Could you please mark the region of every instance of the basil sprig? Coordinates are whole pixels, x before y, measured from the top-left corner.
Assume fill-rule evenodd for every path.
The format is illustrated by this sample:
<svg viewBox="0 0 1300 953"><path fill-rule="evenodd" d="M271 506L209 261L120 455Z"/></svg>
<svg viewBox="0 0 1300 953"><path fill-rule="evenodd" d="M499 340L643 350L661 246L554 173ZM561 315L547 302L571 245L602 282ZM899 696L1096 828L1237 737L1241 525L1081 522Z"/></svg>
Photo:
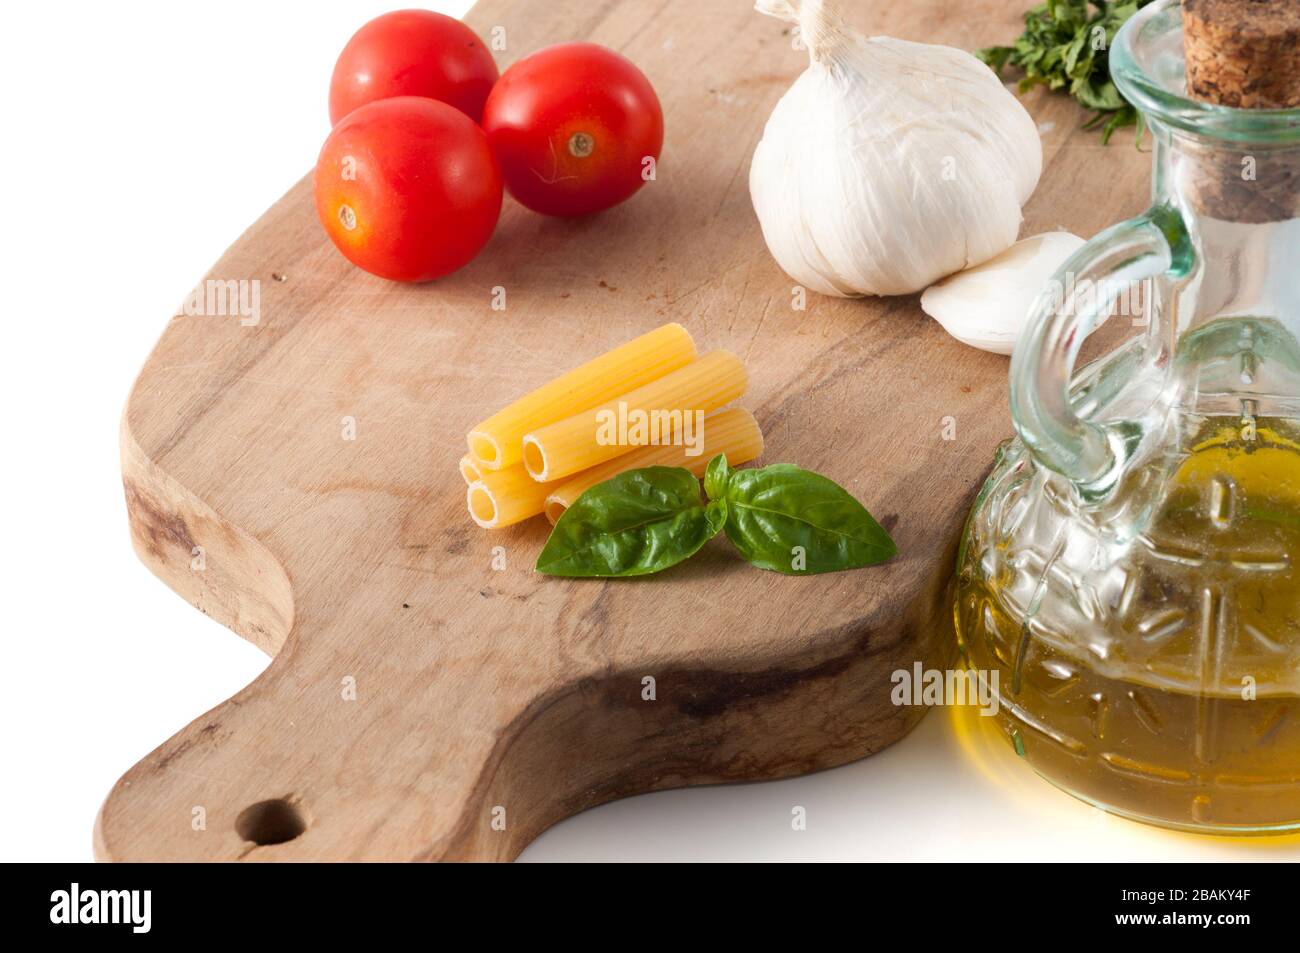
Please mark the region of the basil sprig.
<svg viewBox="0 0 1300 953"><path fill-rule="evenodd" d="M705 480L727 501L728 517L725 526L727 536L746 560L757 567L793 575L814 574L868 566L891 558L897 551L893 540L857 499L828 478L789 464L777 464L757 469L729 470L724 455L711 460Z"/></svg>
<svg viewBox="0 0 1300 953"><path fill-rule="evenodd" d="M722 529L726 516L726 502L713 500L706 506L701 503L699 482L688 469L658 466L624 472L585 491L558 520L536 564L537 571L554 575L581 577L615 577L645 575L666 569L690 557Z"/></svg>
<svg viewBox="0 0 1300 953"><path fill-rule="evenodd" d="M708 502L702 499L700 482L685 468L655 467L627 471L588 489L561 515L536 563L537 572L574 577L619 577L652 574L686 560L723 529L741 555L757 567L796 576L857 568L881 562L896 554L896 546L888 534L853 496L829 479L791 465L780 464L758 469L730 470L723 454L710 460L703 483Z"/></svg>

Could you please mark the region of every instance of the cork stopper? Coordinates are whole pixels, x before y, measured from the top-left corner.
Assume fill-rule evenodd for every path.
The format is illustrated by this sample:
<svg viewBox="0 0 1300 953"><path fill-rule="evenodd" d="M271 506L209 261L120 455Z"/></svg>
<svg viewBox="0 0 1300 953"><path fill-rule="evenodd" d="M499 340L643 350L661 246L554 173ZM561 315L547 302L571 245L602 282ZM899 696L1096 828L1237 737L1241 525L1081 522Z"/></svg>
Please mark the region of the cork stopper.
<svg viewBox="0 0 1300 953"><path fill-rule="evenodd" d="M1192 98L1211 103L1249 109L1300 108L1300 4L1292 0L1183 0L1183 33L1188 95Z"/></svg>
<svg viewBox="0 0 1300 953"><path fill-rule="evenodd" d="M1243 109L1279 109L1300 107L1300 0L1182 0L1182 29L1188 97L1209 103ZM1270 148L1207 138L1185 142L1184 151L1188 160L1183 187L1199 212L1220 220L1241 223L1271 223L1300 216L1300 151L1295 148Z"/></svg>

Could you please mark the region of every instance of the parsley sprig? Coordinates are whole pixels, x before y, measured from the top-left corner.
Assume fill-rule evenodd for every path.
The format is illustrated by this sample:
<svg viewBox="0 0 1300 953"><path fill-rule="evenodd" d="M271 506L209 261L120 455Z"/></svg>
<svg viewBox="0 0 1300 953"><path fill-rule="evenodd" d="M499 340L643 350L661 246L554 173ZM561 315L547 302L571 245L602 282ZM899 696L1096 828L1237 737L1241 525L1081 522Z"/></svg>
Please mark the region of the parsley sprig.
<svg viewBox="0 0 1300 953"><path fill-rule="evenodd" d="M976 55L999 73L1008 65L1021 69L1025 73L1018 86L1022 93L1037 85L1046 85L1053 90L1066 88L1075 100L1096 114L1083 126L1088 129L1101 127L1102 143L1107 143L1115 129L1138 124L1141 136L1140 117L1136 109L1123 98L1110 77L1108 57L1116 33L1127 20L1153 0L1046 0L1025 13L1025 32L1010 46L996 46L977 51Z"/></svg>

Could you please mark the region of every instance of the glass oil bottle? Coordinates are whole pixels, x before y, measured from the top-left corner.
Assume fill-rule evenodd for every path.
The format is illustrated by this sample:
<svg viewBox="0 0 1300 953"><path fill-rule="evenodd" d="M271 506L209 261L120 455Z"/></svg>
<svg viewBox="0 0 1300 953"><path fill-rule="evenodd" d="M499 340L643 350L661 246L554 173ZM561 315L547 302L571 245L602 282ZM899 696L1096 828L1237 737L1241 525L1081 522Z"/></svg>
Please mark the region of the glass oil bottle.
<svg viewBox="0 0 1300 953"><path fill-rule="evenodd" d="M1153 205L1144 215L1099 234L1072 258L1038 302L1011 364L1011 407L1019 438L1005 444L967 522L959 557L954 619L964 659L981 679L997 672L998 728L1032 767L1054 784L1106 810L1172 828L1240 834L1300 829L1300 108L1300 88L1281 91L1282 102L1232 104L1234 78L1272 68L1258 49L1203 49L1205 26L1172 0L1143 8L1122 30L1110 53L1111 71L1126 98L1142 111L1155 141ZM1143 286L1145 333L1075 374L1082 339L1108 319L1116 291L1138 282Z"/></svg>

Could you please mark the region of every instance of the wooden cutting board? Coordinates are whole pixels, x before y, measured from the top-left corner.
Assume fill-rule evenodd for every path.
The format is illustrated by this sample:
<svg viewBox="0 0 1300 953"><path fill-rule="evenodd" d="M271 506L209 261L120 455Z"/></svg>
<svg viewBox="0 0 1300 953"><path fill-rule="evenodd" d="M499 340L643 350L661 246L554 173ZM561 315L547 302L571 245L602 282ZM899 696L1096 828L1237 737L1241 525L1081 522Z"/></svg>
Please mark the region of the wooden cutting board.
<svg viewBox="0 0 1300 953"><path fill-rule="evenodd" d="M259 322L219 315L174 317L142 370L122 418L122 464L133 542L144 563L183 597L275 657L253 684L179 731L124 775L108 796L95 827L96 856L109 860L508 859L557 820L613 798L675 786L784 777L859 759L901 738L925 711L890 704L892 671L949 664L953 644L945 601L959 528L999 441L1009 434L1005 359L962 347L919 311L916 297L851 301L812 296L795 311L791 282L767 254L747 193L748 162L770 109L807 63L786 25L751 11L749 3L484 0L467 19L484 37L504 28L502 66L551 42L584 37L622 51L646 71L665 105L666 144L657 179L624 206L585 221L547 220L508 201L495 237L475 263L434 285L397 286L356 271L337 254L316 223L307 176L245 233L208 274L209 280L260 281ZM456 467L469 425L557 373L671 319L686 324L703 349L728 348L745 357L752 375L746 398L767 436L766 462L797 462L848 486L894 534L901 555L881 568L793 579L748 567L718 539L693 561L649 581L561 581L530 571L548 530L544 520L490 534L470 524ZM1039 95L1027 100L1044 131L1046 173L1027 210L1023 235L1060 227L1088 235L1141 209L1150 160L1123 135L1104 149L1068 99ZM909 4L858 3L848 17L866 31L969 48L1015 37L1026 0L918 0ZM506 311L492 310L494 288L506 289Z"/></svg>

